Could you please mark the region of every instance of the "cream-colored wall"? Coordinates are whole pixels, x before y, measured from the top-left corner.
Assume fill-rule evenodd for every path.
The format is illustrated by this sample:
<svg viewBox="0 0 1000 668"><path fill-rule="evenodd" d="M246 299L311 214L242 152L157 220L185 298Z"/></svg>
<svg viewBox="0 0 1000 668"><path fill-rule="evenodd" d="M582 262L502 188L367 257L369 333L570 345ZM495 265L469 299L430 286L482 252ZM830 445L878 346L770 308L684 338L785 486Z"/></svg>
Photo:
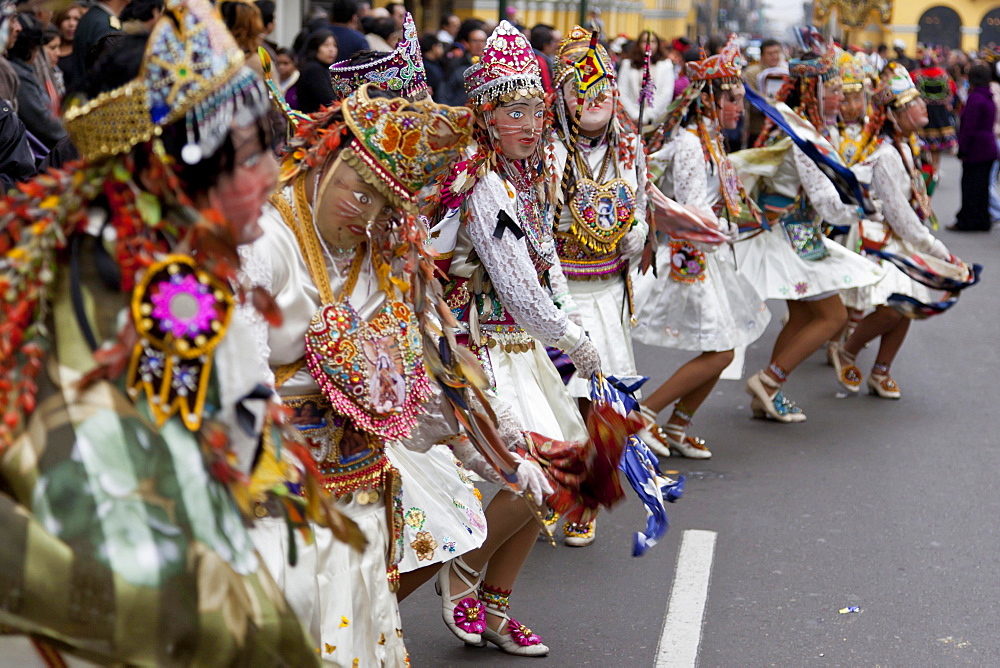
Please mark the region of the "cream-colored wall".
<svg viewBox="0 0 1000 668"><path fill-rule="evenodd" d="M929 9L940 6L954 10L959 16L962 24L961 43L962 49L966 51L979 49L979 30L982 21L989 12L1000 7L995 1L971 0L949 0L945 2L933 0L896 0L893 4L891 22L880 31L875 25L860 29L843 28L851 43L857 44L866 40L871 41L875 44L881 42L890 45L895 39L902 39L907 45L906 52L912 56L916 51L920 17Z"/></svg>

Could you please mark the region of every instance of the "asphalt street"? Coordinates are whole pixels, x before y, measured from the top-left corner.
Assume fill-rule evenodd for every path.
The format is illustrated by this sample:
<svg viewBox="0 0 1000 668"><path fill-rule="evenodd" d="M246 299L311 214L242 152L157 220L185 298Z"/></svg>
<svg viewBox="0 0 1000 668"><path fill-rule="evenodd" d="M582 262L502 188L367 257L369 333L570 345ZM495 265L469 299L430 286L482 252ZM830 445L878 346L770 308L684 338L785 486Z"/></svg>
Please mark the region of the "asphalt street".
<svg viewBox="0 0 1000 668"><path fill-rule="evenodd" d="M689 476L685 497L669 508L671 524L666 540L641 558L630 557L631 534L643 526L645 516L634 496L598 522L598 540L588 548L535 546L512 598L514 615L541 635L552 651L546 660L508 658L495 649L465 649L441 623L438 597L428 585L401 604L407 642L414 666L482 666L542 662L558 666L654 666L683 532L691 528L717 532L698 663L702 666L1000 666L1000 634L996 633L996 602L1000 597L997 519L1000 508L997 483L1000 308L993 292L1000 266L1000 239L994 234L938 233L955 255L986 266L982 283L968 292L949 314L914 324L892 371L904 394L898 403L864 395L845 398L821 354L805 362L792 376L785 390L806 411L809 421L795 426L752 420L742 382L722 381L698 415L690 433L705 438L715 456L706 462L671 458L662 464ZM960 162L946 157L934 205L943 226L951 223L959 204ZM638 370L656 381L665 379L688 355L637 346ZM750 374L767 363L783 306L775 302L773 326L747 353L746 369ZM875 351L860 354L860 367L867 374ZM859 606L860 613L838 613L846 606Z"/></svg>
<svg viewBox="0 0 1000 668"><path fill-rule="evenodd" d="M687 529L715 532L714 561L704 564L709 584L697 664L707 666L1000 666L1000 635L996 631L996 602L1000 597L997 550L998 484L998 304L992 291L1000 268L999 234L964 234L941 231L939 236L957 256L986 265L982 284L968 292L950 314L915 324L892 372L904 395L897 403L865 395L845 397L820 354L802 364L785 388L810 417L801 425L784 425L752 420L742 382L723 381L697 416L690 433L705 438L715 455L705 463L671 457L662 464L689 477L685 497L670 508L671 528L665 540L641 558L630 557L632 536L646 520L635 495L599 520L597 543L586 548L535 546L512 598L514 616L540 634L553 651L545 660L511 658L493 649L464 648L442 625L439 600L429 583L401 604L405 635L414 666L492 666L537 663L558 666L632 666L679 665L656 661L682 536ZM637 346L638 368L655 383L666 378L689 355ZM943 226L951 222L958 207L959 162L948 158L934 204ZM783 307L773 303L773 326L747 353L747 373L766 365ZM23 644L0 640L0 666L40 665ZM867 373L874 351L861 353L859 366ZM859 606L860 612L840 614L845 606Z"/></svg>

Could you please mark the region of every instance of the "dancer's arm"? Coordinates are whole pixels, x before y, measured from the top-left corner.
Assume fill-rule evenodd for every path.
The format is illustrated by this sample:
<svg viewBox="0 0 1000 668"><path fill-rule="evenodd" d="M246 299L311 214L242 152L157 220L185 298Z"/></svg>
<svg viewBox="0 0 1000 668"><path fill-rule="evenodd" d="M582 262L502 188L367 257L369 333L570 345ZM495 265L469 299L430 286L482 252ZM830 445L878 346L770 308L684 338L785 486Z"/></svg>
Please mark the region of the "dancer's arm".
<svg viewBox="0 0 1000 668"><path fill-rule="evenodd" d="M829 223L836 226L848 227L859 220L858 209L855 205L843 204L835 187L814 162L810 159L797 147L792 148L794 163L798 174L799 182L804 189L809 202L816 211Z"/></svg>
<svg viewBox="0 0 1000 668"><path fill-rule="evenodd" d="M948 261L951 255L946 246L930 232L915 213L909 201L911 177L907 172L902 159L895 149L881 151L874 166L873 177L873 184L876 196L881 200L883 217L895 234L918 249L940 259Z"/></svg>
<svg viewBox="0 0 1000 668"><path fill-rule="evenodd" d="M567 315L556 306L548 292L540 284L528 250L526 236L517 237L510 229L503 230L498 239L494 234L497 230L499 212L505 211L512 221L518 222L513 198L508 196L499 177L491 175L479 183L468 199L470 213L468 227L473 244L504 306L511 314L516 322L530 334L547 346L555 346L567 351L575 347L582 340L584 333L582 328L569 320Z"/></svg>

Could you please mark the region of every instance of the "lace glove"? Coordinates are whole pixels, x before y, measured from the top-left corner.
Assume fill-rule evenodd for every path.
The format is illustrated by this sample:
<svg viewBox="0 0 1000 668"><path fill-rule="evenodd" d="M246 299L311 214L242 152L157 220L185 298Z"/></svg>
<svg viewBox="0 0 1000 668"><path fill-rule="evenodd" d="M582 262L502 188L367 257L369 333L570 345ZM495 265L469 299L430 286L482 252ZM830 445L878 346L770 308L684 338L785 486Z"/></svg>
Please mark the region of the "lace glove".
<svg viewBox="0 0 1000 668"><path fill-rule="evenodd" d="M472 444L467 436L461 435L447 441L447 443L456 457L461 461L464 467L474 472L486 481L499 486L505 486L505 482L496 470Z"/></svg>
<svg viewBox="0 0 1000 668"><path fill-rule="evenodd" d="M589 337L584 336L577 345L566 351L568 355L576 367L578 377L588 379L595 373L601 371L601 361L599 352Z"/></svg>
<svg viewBox="0 0 1000 668"><path fill-rule="evenodd" d="M738 240L740 232L737 224L724 218L719 218L720 230L725 237L727 242L731 244L736 242Z"/></svg>
<svg viewBox="0 0 1000 668"><path fill-rule="evenodd" d="M520 418L509 403L497 396L491 391L487 391L488 401L496 417L496 426L500 437L510 450L523 446L523 434L526 429ZM474 395L470 395L469 400L472 408L481 413L486 413L485 409Z"/></svg>
<svg viewBox="0 0 1000 668"><path fill-rule="evenodd" d="M518 483L522 492L529 492L537 503L541 504L546 497L554 492L553 488L542 470L537 463L531 460L522 458L517 467L516 472L518 479Z"/></svg>
<svg viewBox="0 0 1000 668"><path fill-rule="evenodd" d="M618 244L618 251L625 259L630 260L639 255L643 250L646 240L646 232L643 226L636 225L624 236Z"/></svg>

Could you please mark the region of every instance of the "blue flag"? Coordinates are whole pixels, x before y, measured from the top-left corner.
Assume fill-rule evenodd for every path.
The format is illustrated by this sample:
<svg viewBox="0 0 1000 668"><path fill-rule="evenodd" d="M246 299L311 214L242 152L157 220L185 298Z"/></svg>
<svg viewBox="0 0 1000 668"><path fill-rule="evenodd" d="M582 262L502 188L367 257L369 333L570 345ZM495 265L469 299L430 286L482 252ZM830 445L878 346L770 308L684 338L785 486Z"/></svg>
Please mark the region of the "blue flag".
<svg viewBox="0 0 1000 668"><path fill-rule="evenodd" d="M800 137L780 112L751 88L745 87L746 99L785 132L792 140L819 168L830 180L837 190L842 202L858 206L868 215L876 212L874 205L852 171L829 157L811 141Z"/></svg>
<svg viewBox="0 0 1000 668"><path fill-rule="evenodd" d="M656 456L641 439L634 435L628 438L618 468L624 475L646 509L647 519L645 530L634 534L633 557L641 556L660 541L670 527L664 502L674 502L683 495L685 480L684 475L675 480L660 473ZM599 399L610 403L623 415L638 409L639 404L633 395L648 378L640 376L634 376L618 378L610 376L603 379L593 378L591 384L591 398L595 401Z"/></svg>

